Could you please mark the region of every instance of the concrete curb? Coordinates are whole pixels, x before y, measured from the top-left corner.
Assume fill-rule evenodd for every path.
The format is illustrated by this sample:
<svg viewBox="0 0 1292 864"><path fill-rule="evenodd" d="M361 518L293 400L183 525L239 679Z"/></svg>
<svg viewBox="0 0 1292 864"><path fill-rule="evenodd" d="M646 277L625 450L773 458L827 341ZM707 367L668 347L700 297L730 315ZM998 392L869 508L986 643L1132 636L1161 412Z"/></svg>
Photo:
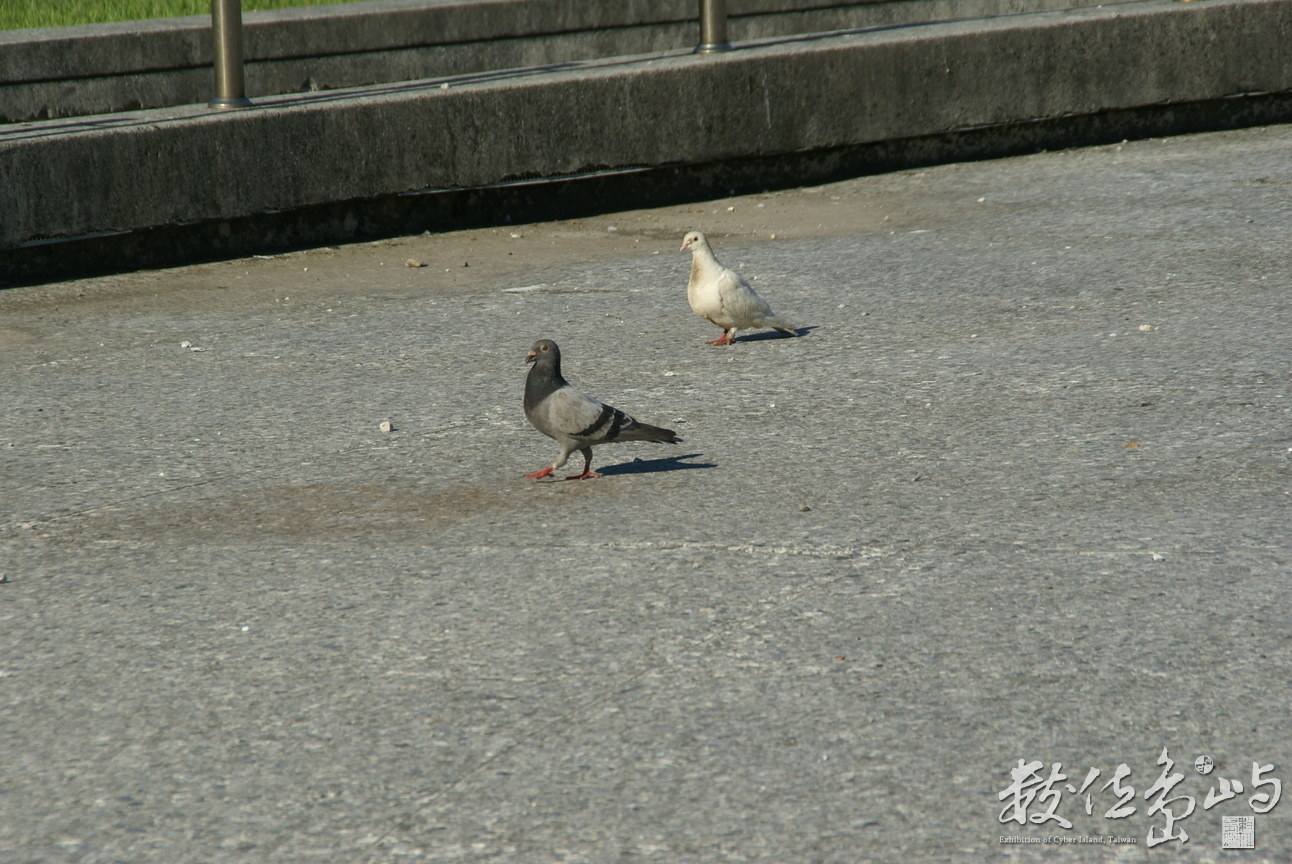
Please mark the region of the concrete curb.
<svg viewBox="0 0 1292 864"><path fill-rule="evenodd" d="M234 254L291 244L338 242L383 230L386 208L416 213L405 199L451 194L454 220L490 218L517 196L515 184L582 184L594 193L608 183L617 197L599 202L579 193L566 203L575 208L619 208L641 188L649 204L669 195L705 194L737 164L731 189L762 188L928 160L1013 152L1077 131L1093 141L1131 129L1150 135L1292 119L1292 58L1285 35L1292 30L1292 0L1221 0L1201 6L1159 2L771 42L713 57L682 55L623 58L463 78L447 89L425 82L333 93L269 98L244 111L218 114L195 106L77 121L25 124L0 136L0 188L4 188L0 277L10 282L99 268ZM785 158L789 168L766 178L746 167ZM332 216L316 221L300 217L323 206ZM286 213L289 231L263 232ZM132 232L105 245L101 232ZM520 195L547 196L552 185Z"/></svg>

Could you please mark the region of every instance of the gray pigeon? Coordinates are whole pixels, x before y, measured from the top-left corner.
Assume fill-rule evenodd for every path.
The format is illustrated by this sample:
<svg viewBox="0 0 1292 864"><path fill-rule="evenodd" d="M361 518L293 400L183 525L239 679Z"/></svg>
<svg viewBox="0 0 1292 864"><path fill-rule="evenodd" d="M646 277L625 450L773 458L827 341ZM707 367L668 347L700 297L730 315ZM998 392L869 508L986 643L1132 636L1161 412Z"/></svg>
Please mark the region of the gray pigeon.
<svg viewBox="0 0 1292 864"><path fill-rule="evenodd" d="M685 235L680 251L692 251L692 267L687 291L689 304L696 314L723 329L722 336L705 344L728 345L734 343L737 330L755 327L769 327L791 336L799 335L793 325L775 316L769 304L738 274L718 262L704 233L694 231Z"/></svg>
<svg viewBox="0 0 1292 864"><path fill-rule="evenodd" d="M524 397L524 414L537 430L557 441L561 446L559 457L551 466L525 476L529 478L541 478L564 466L573 450L577 450L586 458L582 474L570 475L567 479L594 478L600 476L590 470L593 446L616 441L648 441L681 443L681 439L671 430L640 423L623 412L582 393L569 385L561 375L559 347L553 341L544 339L536 342L527 354L526 362L534 364L527 375Z"/></svg>

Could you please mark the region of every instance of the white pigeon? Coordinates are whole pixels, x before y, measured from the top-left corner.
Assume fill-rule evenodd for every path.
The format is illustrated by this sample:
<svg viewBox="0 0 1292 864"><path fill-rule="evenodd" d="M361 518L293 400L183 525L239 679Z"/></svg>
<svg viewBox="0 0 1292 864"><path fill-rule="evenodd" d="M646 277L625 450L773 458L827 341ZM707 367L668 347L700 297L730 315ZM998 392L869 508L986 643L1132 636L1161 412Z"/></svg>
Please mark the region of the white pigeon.
<svg viewBox="0 0 1292 864"><path fill-rule="evenodd" d="M560 457L550 466L525 477L542 478L565 465L571 453L576 449L586 458L582 474L570 475L567 479L595 478L601 476L590 470L593 446L616 441L646 441L682 443L672 430L640 423L625 413L602 403L570 386L561 375L559 348L554 341L543 339L536 342L526 355L526 362L534 364L527 375L524 397L524 415L537 430L561 444Z"/></svg>
<svg viewBox="0 0 1292 864"><path fill-rule="evenodd" d="M680 251L692 251L692 265L687 292L689 303L695 314L724 329L721 337L705 344L729 345L734 343L737 330L758 327L770 327L790 336L797 336L798 332L793 325L775 316L770 306L742 277L719 262L704 234L694 231L685 235Z"/></svg>

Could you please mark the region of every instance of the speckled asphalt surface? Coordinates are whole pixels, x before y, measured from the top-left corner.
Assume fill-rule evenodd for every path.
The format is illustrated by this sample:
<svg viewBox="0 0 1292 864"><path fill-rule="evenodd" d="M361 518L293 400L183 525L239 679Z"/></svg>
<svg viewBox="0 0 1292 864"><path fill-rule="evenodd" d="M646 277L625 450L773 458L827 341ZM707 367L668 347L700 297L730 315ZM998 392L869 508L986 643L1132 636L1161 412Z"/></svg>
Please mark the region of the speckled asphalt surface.
<svg viewBox="0 0 1292 864"><path fill-rule="evenodd" d="M1292 801L1256 813L1292 772L1292 605L1289 601L1292 128L1274 127L960 165L584 222L437 236L0 292L0 859L7 862L762 861L1285 861L1292 857ZM645 421L675 427L686 443L599 448L596 481L524 481L557 452L521 416L525 350L539 336L559 341L572 383ZM682 232L708 229L717 252L808 334L705 346L718 333L687 310ZM1254 850L1222 851L1222 817L1254 817ZM1022 826L1007 791L1019 760L1040 764L1022 772ZM1204 808L1221 779L1242 781L1243 794ZM1110 820L1121 789L1134 788L1134 813ZM1169 824L1189 837L1148 846Z"/></svg>

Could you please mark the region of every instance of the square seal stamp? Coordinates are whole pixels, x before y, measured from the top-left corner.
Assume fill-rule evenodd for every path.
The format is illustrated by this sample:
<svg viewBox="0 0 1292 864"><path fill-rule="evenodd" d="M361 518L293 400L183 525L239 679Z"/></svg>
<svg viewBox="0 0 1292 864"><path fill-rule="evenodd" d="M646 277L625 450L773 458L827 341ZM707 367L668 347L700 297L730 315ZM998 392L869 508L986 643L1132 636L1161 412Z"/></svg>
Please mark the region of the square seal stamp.
<svg viewBox="0 0 1292 864"><path fill-rule="evenodd" d="M1255 849L1254 838L1255 816L1222 816L1222 826L1221 849Z"/></svg>

